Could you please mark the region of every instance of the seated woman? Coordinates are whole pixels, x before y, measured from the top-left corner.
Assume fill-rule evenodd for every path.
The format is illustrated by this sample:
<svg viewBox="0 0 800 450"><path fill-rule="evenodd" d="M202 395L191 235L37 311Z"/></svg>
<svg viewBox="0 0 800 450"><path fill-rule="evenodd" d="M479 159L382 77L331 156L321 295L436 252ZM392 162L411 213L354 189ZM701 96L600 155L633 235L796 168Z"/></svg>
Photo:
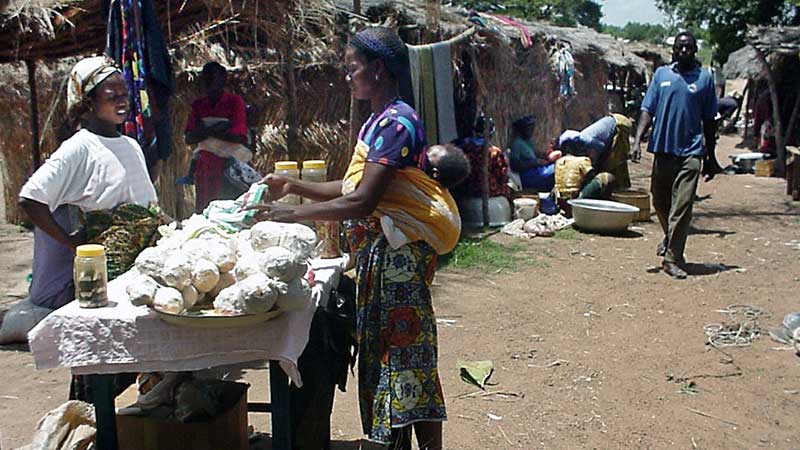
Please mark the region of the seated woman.
<svg viewBox="0 0 800 450"><path fill-rule="evenodd" d="M627 163L627 159L630 148L629 137L633 122L628 118L620 114L612 114L597 121L580 131L567 130L558 138L557 147L565 153L578 156L586 156L590 158L593 170L586 176L579 196L582 198L599 199L609 198L612 192L627 189L631 186Z"/></svg>
<svg viewBox="0 0 800 450"><path fill-rule="evenodd" d="M510 168L519 174L523 189L531 189L544 192L552 190L554 183L554 165L545 154L536 153L532 140L535 120L532 116L525 116L512 123L512 141L510 153Z"/></svg>
<svg viewBox="0 0 800 450"><path fill-rule="evenodd" d="M72 231L79 225L75 217L70 217L69 209L79 209L84 213L111 209L124 204L132 204L147 207L158 202L156 192L150 179L142 150L135 140L120 134L117 127L125 122L129 109L128 90L121 73L107 57L93 57L80 60L71 71L68 87L66 131L71 134L23 186L19 194L19 203L35 226L33 269L30 296L33 304L55 310L74 299L74 288L72 282L74 252L77 246L85 242L84 235Z"/></svg>

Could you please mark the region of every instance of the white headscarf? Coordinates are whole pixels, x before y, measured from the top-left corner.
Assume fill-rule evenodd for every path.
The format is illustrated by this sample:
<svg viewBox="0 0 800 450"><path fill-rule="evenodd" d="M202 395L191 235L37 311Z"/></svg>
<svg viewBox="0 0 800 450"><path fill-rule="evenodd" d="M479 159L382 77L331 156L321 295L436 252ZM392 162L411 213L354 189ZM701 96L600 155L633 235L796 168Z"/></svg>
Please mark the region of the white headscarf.
<svg viewBox="0 0 800 450"><path fill-rule="evenodd" d="M111 75L122 72L116 66L114 61L106 56L97 56L83 59L76 64L70 72L69 81L67 89L67 110L68 112L80 104L86 95Z"/></svg>

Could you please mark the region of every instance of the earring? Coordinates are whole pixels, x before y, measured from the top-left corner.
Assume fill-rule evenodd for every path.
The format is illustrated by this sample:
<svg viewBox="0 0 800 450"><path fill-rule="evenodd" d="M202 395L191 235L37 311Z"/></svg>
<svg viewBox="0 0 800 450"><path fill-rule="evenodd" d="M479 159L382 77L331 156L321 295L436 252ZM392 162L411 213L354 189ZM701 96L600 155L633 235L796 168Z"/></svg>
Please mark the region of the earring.
<svg viewBox="0 0 800 450"><path fill-rule="evenodd" d="M377 73L375 76L375 81L379 81L380 79L379 75Z"/></svg>

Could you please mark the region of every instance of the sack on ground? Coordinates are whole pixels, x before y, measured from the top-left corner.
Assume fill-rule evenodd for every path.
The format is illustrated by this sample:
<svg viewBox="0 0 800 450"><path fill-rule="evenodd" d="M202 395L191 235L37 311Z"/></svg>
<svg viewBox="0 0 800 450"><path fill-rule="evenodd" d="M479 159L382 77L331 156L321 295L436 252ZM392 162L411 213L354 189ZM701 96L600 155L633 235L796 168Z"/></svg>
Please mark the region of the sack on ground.
<svg viewBox="0 0 800 450"><path fill-rule="evenodd" d="M11 306L4 318L0 327L0 344L7 344L19 342L27 342L27 334L33 328L52 311L51 309L37 306L32 303L28 297Z"/></svg>

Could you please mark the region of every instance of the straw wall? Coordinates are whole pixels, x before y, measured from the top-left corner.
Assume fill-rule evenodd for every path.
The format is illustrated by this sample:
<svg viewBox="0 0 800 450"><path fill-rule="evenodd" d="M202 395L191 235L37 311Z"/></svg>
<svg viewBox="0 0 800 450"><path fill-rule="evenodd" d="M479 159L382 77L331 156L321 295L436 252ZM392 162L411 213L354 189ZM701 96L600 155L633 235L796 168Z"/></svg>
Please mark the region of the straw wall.
<svg viewBox="0 0 800 450"><path fill-rule="evenodd" d="M19 223L25 218L17 205L19 191L31 173L32 153L29 93L27 70L24 63L0 65L0 71L5 81L0 86L0 159L5 216L0 218L11 223ZM64 81L73 61L66 60L60 63L45 65L40 63L37 68L37 80L40 129L42 134L41 145L42 161L56 149L57 142L53 131L61 125L60 119L64 116L65 104L63 96L57 94L65 89Z"/></svg>
<svg viewBox="0 0 800 450"><path fill-rule="evenodd" d="M530 48L524 49L516 42L510 45L495 41L489 48L483 48L479 51L478 60L480 91L478 102L487 115L494 118L497 131L495 144L504 149L510 145L511 123L521 116L532 114L537 120L534 135L536 148L544 148L567 127L580 129L607 113L607 95L604 87L607 81L607 65L592 54L575 54L577 71L574 81L577 95L567 100L559 96L559 81L552 67L549 54L541 40L536 40Z"/></svg>

